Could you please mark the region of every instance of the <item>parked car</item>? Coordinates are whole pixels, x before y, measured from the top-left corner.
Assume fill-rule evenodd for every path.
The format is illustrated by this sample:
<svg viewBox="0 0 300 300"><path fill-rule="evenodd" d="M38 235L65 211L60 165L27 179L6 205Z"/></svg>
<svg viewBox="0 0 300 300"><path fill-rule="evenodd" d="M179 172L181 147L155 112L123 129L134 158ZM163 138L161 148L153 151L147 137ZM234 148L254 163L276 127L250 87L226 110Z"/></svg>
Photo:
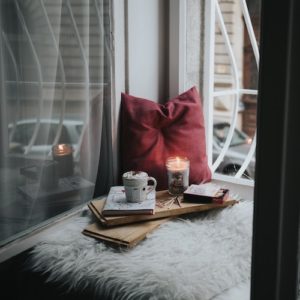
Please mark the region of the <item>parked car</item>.
<svg viewBox="0 0 300 300"><path fill-rule="evenodd" d="M216 171L223 174L234 176L236 174L243 163L250 149L251 144L252 140L247 134L235 128L233 136L229 147L222 161ZM219 155L223 147L230 128L230 124L226 122L220 121L214 123L213 136L213 161L215 161ZM244 178L249 178L253 179L255 172L255 160L253 157L250 162L243 175Z"/></svg>
<svg viewBox="0 0 300 300"><path fill-rule="evenodd" d="M56 136L57 131L59 127L59 121L52 119L42 119L39 128L37 136L33 145L29 152L29 154L35 157L43 157L51 153L53 143ZM10 140L9 149L10 153L25 153L32 137L37 122L36 119L24 119L26 120L21 120L16 123L16 127L14 130L14 126L11 122L8 127ZM59 139L57 143L64 143L72 145L72 146L75 151L78 146L79 138L83 128L83 122L76 120L64 120L63 125Z"/></svg>

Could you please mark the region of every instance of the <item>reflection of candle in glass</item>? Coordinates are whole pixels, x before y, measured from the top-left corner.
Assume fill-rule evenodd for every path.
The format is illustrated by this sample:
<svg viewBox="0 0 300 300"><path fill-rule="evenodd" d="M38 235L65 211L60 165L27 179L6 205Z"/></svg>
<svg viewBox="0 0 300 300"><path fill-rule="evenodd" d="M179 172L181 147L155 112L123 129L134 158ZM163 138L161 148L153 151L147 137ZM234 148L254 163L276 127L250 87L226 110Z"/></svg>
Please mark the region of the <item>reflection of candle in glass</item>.
<svg viewBox="0 0 300 300"><path fill-rule="evenodd" d="M58 172L60 177L64 177L73 175L73 170L74 166L73 159L73 150L71 146L67 144L59 144L54 146L53 145L52 153L54 162L55 161L57 161L58 165Z"/></svg>
<svg viewBox="0 0 300 300"><path fill-rule="evenodd" d="M185 157L180 157L176 156L178 157L169 157L166 162L167 171L168 175L168 190L170 194L175 195L179 195L181 194L188 188L189 184L189 168L190 164L189 160Z"/></svg>

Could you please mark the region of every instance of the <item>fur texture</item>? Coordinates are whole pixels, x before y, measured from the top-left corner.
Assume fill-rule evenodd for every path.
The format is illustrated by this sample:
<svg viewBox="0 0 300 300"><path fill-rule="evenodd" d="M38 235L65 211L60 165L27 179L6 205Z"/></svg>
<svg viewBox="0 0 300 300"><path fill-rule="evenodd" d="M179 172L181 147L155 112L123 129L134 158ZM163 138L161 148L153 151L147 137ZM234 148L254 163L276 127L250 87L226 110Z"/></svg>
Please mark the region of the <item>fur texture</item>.
<svg viewBox="0 0 300 300"><path fill-rule="evenodd" d="M116 250L92 238L84 236L81 232L91 219L90 214L88 210L74 221L50 236L45 237L45 241L35 247L29 261L32 270L49 274L48 280L58 282L65 285L70 289L92 289L96 299L146 299L205 300L217 297L225 291L250 279L252 228L253 205L252 201L242 201L234 206L178 219L165 223L134 248L130 250Z"/></svg>

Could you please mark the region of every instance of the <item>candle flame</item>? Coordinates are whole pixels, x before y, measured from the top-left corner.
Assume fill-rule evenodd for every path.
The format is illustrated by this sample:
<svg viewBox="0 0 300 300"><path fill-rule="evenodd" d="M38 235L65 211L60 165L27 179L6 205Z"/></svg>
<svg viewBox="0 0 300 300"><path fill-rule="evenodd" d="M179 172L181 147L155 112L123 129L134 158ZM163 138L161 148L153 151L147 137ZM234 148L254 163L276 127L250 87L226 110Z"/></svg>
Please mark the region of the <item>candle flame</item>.
<svg viewBox="0 0 300 300"><path fill-rule="evenodd" d="M187 158L185 157L176 156L172 156L168 158L166 162L166 166L168 170L177 171L181 171L185 170L189 168L189 162Z"/></svg>
<svg viewBox="0 0 300 300"><path fill-rule="evenodd" d="M54 146L53 145L52 152L53 150L53 155L55 156L59 156L68 155L72 153L73 151L71 146L67 144L58 144Z"/></svg>

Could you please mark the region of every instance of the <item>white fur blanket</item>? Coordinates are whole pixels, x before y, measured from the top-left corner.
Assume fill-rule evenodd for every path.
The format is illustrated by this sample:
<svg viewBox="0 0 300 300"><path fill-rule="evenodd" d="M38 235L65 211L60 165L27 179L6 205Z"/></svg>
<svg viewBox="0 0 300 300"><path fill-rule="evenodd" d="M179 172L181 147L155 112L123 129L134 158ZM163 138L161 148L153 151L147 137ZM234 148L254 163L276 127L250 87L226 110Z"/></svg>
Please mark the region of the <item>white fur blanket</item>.
<svg viewBox="0 0 300 300"><path fill-rule="evenodd" d="M46 241L35 247L30 258L32 270L49 273L49 281L54 281L66 285L73 290L86 288L93 291L96 299L108 298L113 299L175 299L190 300L197 299L201 300L217 298L225 291L250 279L253 204L253 201L243 201L233 206L188 217L173 220L162 225L134 248L129 250L116 250L92 238L83 235L81 231L90 221L90 214L88 210L81 216L55 234L47 237Z"/></svg>

